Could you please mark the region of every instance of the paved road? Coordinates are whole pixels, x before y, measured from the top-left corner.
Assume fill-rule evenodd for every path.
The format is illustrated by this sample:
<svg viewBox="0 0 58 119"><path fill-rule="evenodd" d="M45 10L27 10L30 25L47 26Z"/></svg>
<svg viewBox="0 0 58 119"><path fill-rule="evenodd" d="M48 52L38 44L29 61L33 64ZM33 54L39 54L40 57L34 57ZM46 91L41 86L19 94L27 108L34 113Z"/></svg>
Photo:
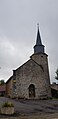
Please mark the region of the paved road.
<svg viewBox="0 0 58 119"><path fill-rule="evenodd" d="M1 107L3 102L7 101L11 101L14 105L15 107L15 111L19 113L20 114L26 115L30 115L35 114L35 115L40 114L46 114L44 113L49 114L54 113L58 113L58 100L20 100L22 99L18 100L10 99L11 98L0 97L0 107Z"/></svg>

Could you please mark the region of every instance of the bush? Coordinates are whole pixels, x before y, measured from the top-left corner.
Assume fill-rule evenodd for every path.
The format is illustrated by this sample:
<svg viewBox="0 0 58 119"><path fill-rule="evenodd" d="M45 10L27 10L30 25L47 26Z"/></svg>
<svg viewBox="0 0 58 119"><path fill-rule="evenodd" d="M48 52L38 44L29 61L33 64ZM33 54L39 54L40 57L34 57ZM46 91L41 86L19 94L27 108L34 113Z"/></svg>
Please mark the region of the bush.
<svg viewBox="0 0 58 119"><path fill-rule="evenodd" d="M2 106L3 107L14 107L13 103L9 102L5 102Z"/></svg>

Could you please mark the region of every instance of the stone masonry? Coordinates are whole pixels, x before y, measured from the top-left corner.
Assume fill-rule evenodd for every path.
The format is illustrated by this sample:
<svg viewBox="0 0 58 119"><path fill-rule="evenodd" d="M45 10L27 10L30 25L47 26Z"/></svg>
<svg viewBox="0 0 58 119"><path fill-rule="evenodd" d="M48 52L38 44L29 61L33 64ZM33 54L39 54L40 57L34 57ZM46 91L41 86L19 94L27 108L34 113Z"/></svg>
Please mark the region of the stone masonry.
<svg viewBox="0 0 58 119"><path fill-rule="evenodd" d="M29 87L32 83L35 87L35 96L36 97L31 97L37 99L42 98L44 98L51 97L50 82L49 77L48 66L47 62L48 64L47 59L47 55L45 54L37 54L36 56L34 55L31 56L31 59L24 64L16 70L16 93L17 97L22 98L29 98L27 99L32 98L30 97L29 96Z"/></svg>

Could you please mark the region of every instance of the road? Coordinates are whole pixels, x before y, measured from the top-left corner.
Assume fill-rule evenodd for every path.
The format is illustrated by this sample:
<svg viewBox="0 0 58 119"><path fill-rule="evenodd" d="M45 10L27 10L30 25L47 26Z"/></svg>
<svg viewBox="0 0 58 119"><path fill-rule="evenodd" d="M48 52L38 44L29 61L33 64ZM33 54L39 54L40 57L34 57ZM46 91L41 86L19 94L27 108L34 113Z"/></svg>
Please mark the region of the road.
<svg viewBox="0 0 58 119"><path fill-rule="evenodd" d="M9 101L13 103L15 108L15 111L22 115L29 115L36 114L34 115L41 114L49 114L58 113L58 100L25 100L21 99L17 100L3 97L0 97L0 108L2 106L3 102Z"/></svg>

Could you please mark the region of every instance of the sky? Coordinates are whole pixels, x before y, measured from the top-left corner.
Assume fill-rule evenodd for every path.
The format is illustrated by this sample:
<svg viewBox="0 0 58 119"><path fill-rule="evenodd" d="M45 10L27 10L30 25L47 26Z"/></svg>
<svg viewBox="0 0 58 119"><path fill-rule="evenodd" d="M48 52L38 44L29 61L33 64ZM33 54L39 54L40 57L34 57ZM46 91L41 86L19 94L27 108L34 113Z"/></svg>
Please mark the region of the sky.
<svg viewBox="0 0 58 119"><path fill-rule="evenodd" d="M13 73L13 70L17 69L20 66L30 58L30 57L34 52L33 48L36 42L37 29L37 25L39 22L39 28L41 36L42 42L45 46L45 51L48 55L48 62L49 66L50 80L51 82L55 82L56 81L55 76L56 69L58 68L58 0L0 0L0 80L5 80L6 82Z"/></svg>

